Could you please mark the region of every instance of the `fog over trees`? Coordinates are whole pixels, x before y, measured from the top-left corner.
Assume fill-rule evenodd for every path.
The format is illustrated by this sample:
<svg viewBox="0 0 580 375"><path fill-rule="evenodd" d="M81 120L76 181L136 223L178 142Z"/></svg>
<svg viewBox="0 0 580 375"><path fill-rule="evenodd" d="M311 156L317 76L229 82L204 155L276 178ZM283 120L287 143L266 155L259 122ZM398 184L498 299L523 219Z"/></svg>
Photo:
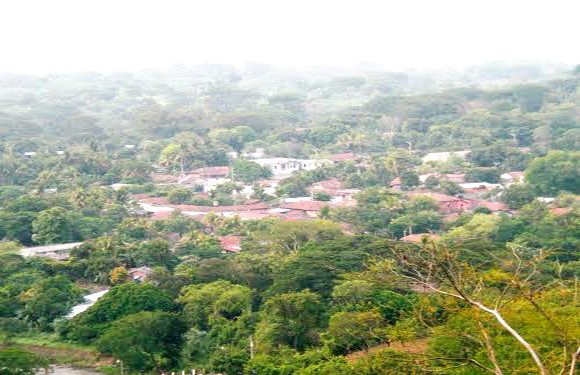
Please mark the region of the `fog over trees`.
<svg viewBox="0 0 580 375"><path fill-rule="evenodd" d="M0 74L0 374L32 374L56 358L32 354L45 339L69 361L76 349L106 360L89 362L107 373L157 373L197 369L205 373L278 375L289 374L574 374L578 365L577 279L579 266L580 67L562 64L498 62L452 70L388 70L377 64L336 67L283 68L263 63L178 65L168 68L109 73ZM73 317L68 314L88 293L107 292L86 310Z"/></svg>

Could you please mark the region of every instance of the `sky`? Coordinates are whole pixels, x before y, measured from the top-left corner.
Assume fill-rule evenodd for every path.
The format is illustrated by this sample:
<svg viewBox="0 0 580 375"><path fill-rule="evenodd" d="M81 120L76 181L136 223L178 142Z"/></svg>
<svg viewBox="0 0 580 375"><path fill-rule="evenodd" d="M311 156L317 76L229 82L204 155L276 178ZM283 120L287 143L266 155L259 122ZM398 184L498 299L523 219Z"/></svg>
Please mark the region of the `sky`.
<svg viewBox="0 0 580 375"><path fill-rule="evenodd" d="M346 66L362 62L377 63L391 69L457 67L480 64L492 61L545 61L580 64L578 16L580 12L580 0L568 0L290 0L1 0L0 5L0 71L19 73L37 73L83 71L127 71L183 64L217 63L240 64L251 60L286 67L312 65Z"/></svg>

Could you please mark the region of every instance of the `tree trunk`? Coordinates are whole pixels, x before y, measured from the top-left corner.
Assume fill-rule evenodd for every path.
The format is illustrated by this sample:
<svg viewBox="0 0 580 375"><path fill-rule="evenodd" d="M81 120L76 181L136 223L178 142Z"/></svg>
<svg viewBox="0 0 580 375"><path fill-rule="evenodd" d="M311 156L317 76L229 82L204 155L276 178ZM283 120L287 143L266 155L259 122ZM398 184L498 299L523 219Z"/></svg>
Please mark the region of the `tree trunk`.
<svg viewBox="0 0 580 375"><path fill-rule="evenodd" d="M508 324L497 310L491 309L478 302L472 301L467 301L472 304L489 313L494 316L501 326L505 328L521 345L525 347L532 357L540 371L540 375L549 375L549 373L543 364L539 356L533 347L514 329Z"/></svg>
<svg viewBox="0 0 580 375"><path fill-rule="evenodd" d="M492 363L494 367L494 371L496 375L503 375L503 373L501 369L497 360L496 354L490 339L481 322L478 322L483 336L485 344L489 353L489 358Z"/></svg>
<svg viewBox="0 0 580 375"><path fill-rule="evenodd" d="M571 363L569 375L574 375L576 371L575 372L576 368L577 360L580 355L580 347L578 347L578 349L573 353L572 358L572 363Z"/></svg>

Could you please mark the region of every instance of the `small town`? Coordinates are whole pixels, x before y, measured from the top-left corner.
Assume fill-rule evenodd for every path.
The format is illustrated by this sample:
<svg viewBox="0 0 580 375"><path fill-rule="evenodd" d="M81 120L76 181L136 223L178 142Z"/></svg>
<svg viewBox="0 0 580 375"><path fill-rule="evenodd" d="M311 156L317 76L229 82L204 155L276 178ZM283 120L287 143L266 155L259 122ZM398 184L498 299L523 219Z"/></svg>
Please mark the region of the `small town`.
<svg viewBox="0 0 580 375"><path fill-rule="evenodd" d="M577 375L580 364L580 49L576 48L580 5L568 0L460 2L454 0L358 1L197 0L52 1L24 0L2 2L3 55L0 61L0 375Z"/></svg>

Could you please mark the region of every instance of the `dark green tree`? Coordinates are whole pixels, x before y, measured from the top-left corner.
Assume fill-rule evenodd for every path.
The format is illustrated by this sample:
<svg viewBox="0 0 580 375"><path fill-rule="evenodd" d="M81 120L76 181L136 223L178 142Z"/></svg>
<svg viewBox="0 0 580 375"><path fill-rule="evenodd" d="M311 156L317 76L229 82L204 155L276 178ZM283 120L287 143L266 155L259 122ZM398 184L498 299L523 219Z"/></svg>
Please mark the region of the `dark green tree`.
<svg viewBox="0 0 580 375"><path fill-rule="evenodd" d="M144 311L127 316L114 322L110 328L97 340L96 345L100 352L113 356L123 361L123 365L127 366L132 371L158 371L174 368L178 362L181 345L186 328L185 322L177 315L173 313Z"/></svg>

